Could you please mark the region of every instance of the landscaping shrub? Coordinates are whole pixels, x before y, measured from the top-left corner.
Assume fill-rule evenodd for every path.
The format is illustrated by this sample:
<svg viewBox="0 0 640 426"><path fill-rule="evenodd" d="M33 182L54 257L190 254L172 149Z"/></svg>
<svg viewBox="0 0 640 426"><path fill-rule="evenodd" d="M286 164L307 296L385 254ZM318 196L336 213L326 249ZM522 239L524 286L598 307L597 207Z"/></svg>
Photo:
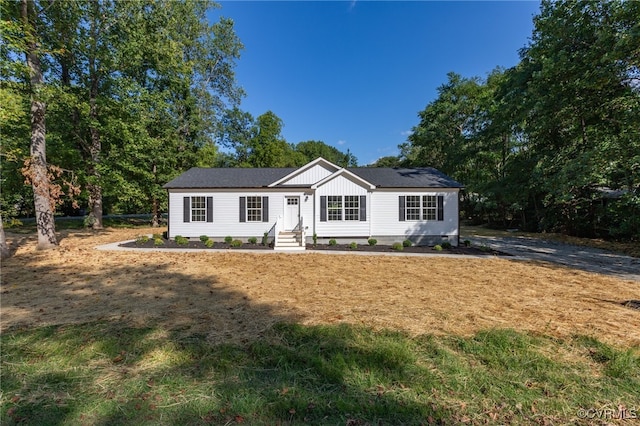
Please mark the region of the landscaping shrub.
<svg viewBox="0 0 640 426"><path fill-rule="evenodd" d="M249 238L248 239L248 243L255 245L257 242L257 238L255 237L251 237Z"/></svg>
<svg viewBox="0 0 640 426"><path fill-rule="evenodd" d="M161 237L154 237L154 244L155 246L159 246L164 245L164 239Z"/></svg>
<svg viewBox="0 0 640 426"><path fill-rule="evenodd" d="M154 233L153 236L153 238L154 240L159 239L164 239L163 234L158 233Z"/></svg>
<svg viewBox="0 0 640 426"><path fill-rule="evenodd" d="M335 246L337 245L337 241L334 239L330 239L329 241L329 245L331 246Z"/></svg>
<svg viewBox="0 0 640 426"><path fill-rule="evenodd" d="M466 241L465 239L463 243L465 247L470 247L471 245L471 241L467 239Z"/></svg>
<svg viewBox="0 0 640 426"><path fill-rule="evenodd" d="M397 242L396 242L390 247L394 250L398 251L402 251L404 248L404 247L403 243Z"/></svg>
<svg viewBox="0 0 640 426"><path fill-rule="evenodd" d="M314 233L312 237L313 241L313 245L316 246L317 244L317 240L318 238L316 233Z"/></svg>
<svg viewBox="0 0 640 426"><path fill-rule="evenodd" d="M442 248L448 250L452 248L452 244L450 242L446 241L441 244Z"/></svg>
<svg viewBox="0 0 640 426"><path fill-rule="evenodd" d="M237 239L230 241L231 248L232 247L238 247L242 246L242 241Z"/></svg>
<svg viewBox="0 0 640 426"><path fill-rule="evenodd" d="M138 236L136 239L136 244L140 244L139 245L147 243L149 241L149 237L145 235L141 235L143 236Z"/></svg>
<svg viewBox="0 0 640 426"><path fill-rule="evenodd" d="M403 246L406 247L410 247L414 244L409 239L405 239L402 243Z"/></svg>
<svg viewBox="0 0 640 426"><path fill-rule="evenodd" d="M443 249L444 248L440 245L436 245L432 248L437 251L442 251Z"/></svg>
<svg viewBox="0 0 640 426"><path fill-rule="evenodd" d="M201 235L199 238L201 242L206 243L209 239L210 238L206 235Z"/></svg>
<svg viewBox="0 0 640 426"><path fill-rule="evenodd" d="M214 243L215 242L211 239L208 239L208 240L204 242L205 246L209 248L213 247Z"/></svg>
<svg viewBox="0 0 640 426"><path fill-rule="evenodd" d="M353 249L357 249L357 245L358 246L356 242L351 242L349 246L349 248L353 250Z"/></svg>
<svg viewBox="0 0 640 426"><path fill-rule="evenodd" d="M377 240L373 238L369 238L371 239L368 239L368 242L369 246L375 246L377 244Z"/></svg>
<svg viewBox="0 0 640 426"><path fill-rule="evenodd" d="M174 238L174 240L175 242L180 245L186 245L189 243L189 239L185 237L178 235Z"/></svg>
<svg viewBox="0 0 640 426"><path fill-rule="evenodd" d="M3 226L6 228L10 228L23 226L23 224L19 219L15 218L12 218L5 222Z"/></svg>
<svg viewBox="0 0 640 426"><path fill-rule="evenodd" d="M234 238L230 236L226 236L224 239L225 243L230 244L232 243L233 239Z"/></svg>
<svg viewBox="0 0 640 426"><path fill-rule="evenodd" d="M262 245L265 246L268 244L268 232L264 232L262 239Z"/></svg>

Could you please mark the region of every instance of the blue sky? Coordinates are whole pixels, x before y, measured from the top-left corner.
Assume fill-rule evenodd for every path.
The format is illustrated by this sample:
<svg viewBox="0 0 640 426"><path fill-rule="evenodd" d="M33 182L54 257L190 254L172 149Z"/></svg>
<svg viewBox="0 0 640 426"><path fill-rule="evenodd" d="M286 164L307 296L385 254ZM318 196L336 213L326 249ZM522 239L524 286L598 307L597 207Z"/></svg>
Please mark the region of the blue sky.
<svg viewBox="0 0 640 426"><path fill-rule="evenodd" d="M397 146L405 141L411 128L419 123L417 114L437 96L437 88L447 81L446 74L452 71L467 77L484 77L497 66L510 67L519 63L518 50L526 45L533 29L532 19L539 9L539 2L527 1L422 2L334 1L315 2L297 1L220 1L222 8L209 13L212 20L224 16L234 19L236 32L245 47L236 69L237 82L248 92L240 107L256 117L270 109L284 121L283 136L290 144L310 140L320 140L345 152L349 149L357 158L360 165L366 165L381 157L399 154Z"/></svg>

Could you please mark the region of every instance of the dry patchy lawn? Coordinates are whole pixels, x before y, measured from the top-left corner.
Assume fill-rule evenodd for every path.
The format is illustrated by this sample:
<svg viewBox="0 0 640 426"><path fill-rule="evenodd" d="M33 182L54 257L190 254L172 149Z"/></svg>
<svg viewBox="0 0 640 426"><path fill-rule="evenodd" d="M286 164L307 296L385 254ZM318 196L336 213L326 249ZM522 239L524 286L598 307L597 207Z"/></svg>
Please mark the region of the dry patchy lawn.
<svg viewBox="0 0 640 426"><path fill-rule="evenodd" d="M252 341L276 322L298 322L302 324L328 324L341 322L406 331L410 334L453 334L466 336L487 328L506 328L561 337L577 334L589 335L613 344L627 347L640 345L640 311L622 306L621 301L638 298L640 289L637 283L561 267L502 259L418 257L304 255L196 252L192 253L108 252L94 250L95 245L135 238L139 234L157 231L149 229L120 230L109 229L100 233L67 231L57 251L36 252L33 237L21 242L14 256L2 264L1 331L16 327L83 323L98 320L109 320L134 325L158 325L172 333L203 336L212 343L239 343Z"/></svg>

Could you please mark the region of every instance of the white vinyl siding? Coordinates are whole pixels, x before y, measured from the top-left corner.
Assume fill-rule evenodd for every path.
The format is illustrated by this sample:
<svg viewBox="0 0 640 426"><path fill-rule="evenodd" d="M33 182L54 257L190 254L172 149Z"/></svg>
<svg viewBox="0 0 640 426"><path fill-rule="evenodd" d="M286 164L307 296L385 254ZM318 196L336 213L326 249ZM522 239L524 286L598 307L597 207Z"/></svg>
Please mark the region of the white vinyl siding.
<svg viewBox="0 0 640 426"><path fill-rule="evenodd" d="M300 197L300 213L304 218L305 223L311 233L313 222L313 197L305 197L303 192L283 191L274 191L262 193L227 190L219 190L208 192L204 192L200 190L173 190L169 191L169 214L171 218L169 225L169 235L171 239L178 235L193 238L197 238L202 235L207 235L214 238L223 239L226 235L245 240L250 237L255 237L260 240L265 232L271 230L279 216L283 216L286 203L285 195ZM269 197L269 213L268 222L259 221L255 222L241 222L238 214L240 197L265 197ZM212 222L184 222L182 218L184 205L183 201L184 197L199 197L212 198Z"/></svg>
<svg viewBox="0 0 640 426"><path fill-rule="evenodd" d="M319 237L366 237L370 236L370 211L368 201L371 193L358 182L355 182L344 175L340 175L326 182L317 188L315 196L316 203L315 218L315 231ZM341 198L341 220L329 220L329 197L335 197L338 196ZM327 203L327 216L324 221L321 221L321 201L322 197L326 197ZM347 206L345 199L347 197L355 197L347 199L352 207L354 203L354 198L358 200L358 210ZM359 211L360 207L367 212L365 216L361 218ZM360 203L360 197L364 197L365 204L361 207ZM345 221L347 212L351 219ZM353 219L357 213L359 219Z"/></svg>
<svg viewBox="0 0 640 426"><path fill-rule="evenodd" d="M388 189L375 191L371 195L371 205L369 212L371 223L371 235L376 236L392 235L397 236L426 235L441 236L446 235L451 238L458 235L458 189L440 189L432 191L423 191L411 189ZM405 219L406 217L406 203L408 197L419 197L422 206L426 196L427 206L431 202L429 197L443 196L443 220L407 220L403 221L399 220L399 196L405 196ZM429 212L432 207L427 207L427 215L433 215ZM421 214L425 215L424 208Z"/></svg>

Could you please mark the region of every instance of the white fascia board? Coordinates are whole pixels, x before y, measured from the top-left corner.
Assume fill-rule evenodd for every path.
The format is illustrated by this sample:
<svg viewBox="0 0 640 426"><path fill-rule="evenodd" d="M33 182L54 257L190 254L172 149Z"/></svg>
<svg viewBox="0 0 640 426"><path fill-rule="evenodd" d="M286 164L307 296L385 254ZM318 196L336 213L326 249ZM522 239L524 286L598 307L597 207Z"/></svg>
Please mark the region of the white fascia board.
<svg viewBox="0 0 640 426"><path fill-rule="evenodd" d="M288 180L320 163L333 169L337 171L340 167L328 161L321 157L319 157L314 160L306 164L295 170L289 174L278 180L268 185L268 187L273 187L279 185Z"/></svg>
<svg viewBox="0 0 640 426"><path fill-rule="evenodd" d="M368 187L368 189L372 190L376 189L376 186L367 181L344 168L342 168L311 186L311 189L316 189L326 183L341 175L345 175L358 182L364 187Z"/></svg>

